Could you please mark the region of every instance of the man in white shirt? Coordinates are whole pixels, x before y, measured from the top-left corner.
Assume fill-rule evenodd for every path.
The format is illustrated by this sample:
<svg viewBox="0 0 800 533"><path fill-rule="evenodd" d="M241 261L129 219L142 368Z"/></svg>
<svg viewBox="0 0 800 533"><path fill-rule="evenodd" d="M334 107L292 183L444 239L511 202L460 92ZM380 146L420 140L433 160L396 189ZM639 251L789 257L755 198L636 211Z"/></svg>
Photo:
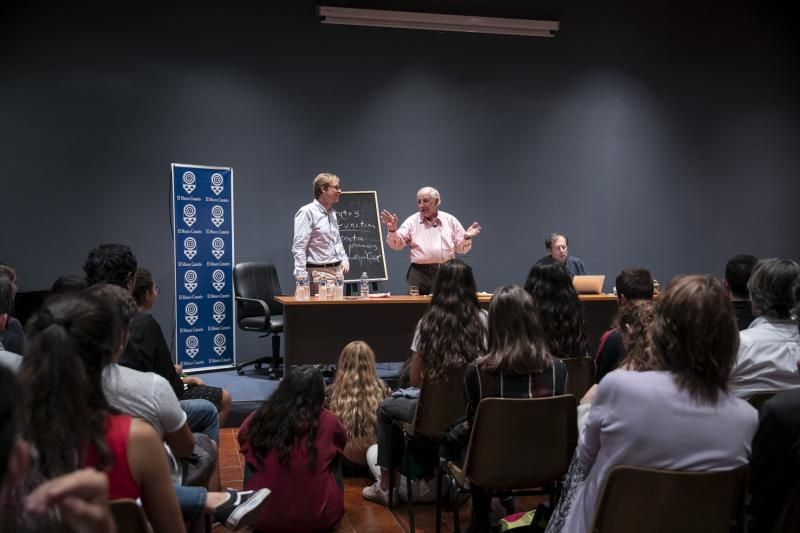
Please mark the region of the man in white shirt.
<svg viewBox="0 0 800 533"><path fill-rule="evenodd" d="M417 192L418 212L410 216L397 228L398 216L385 210L380 213L381 220L387 227L387 244L394 250L402 250L405 246L409 247L411 264L407 272L406 279L409 286L418 286L420 294L430 294L434 279L440 265L460 254L466 254L472 247L472 239L480 233L481 227L478 222L473 222L466 231L454 216L439 210L441 200L439 192L434 187L424 187Z"/></svg>
<svg viewBox="0 0 800 533"><path fill-rule="evenodd" d="M736 363L731 378L731 390L740 397L746 398L759 391L783 390L800 387L800 372L797 367L800 362L800 335L796 320L791 319L791 310L793 305L792 286L800 276L800 265L794 261L783 259L763 259L757 264L748 283L753 313L755 318L748 328L740 332L740 344Z"/></svg>
<svg viewBox="0 0 800 533"><path fill-rule="evenodd" d="M299 209L294 218L294 236L292 250L294 258L294 277L298 277L306 271L312 281L315 273L334 281L337 273L348 273L349 263L339 232L337 217L332 207L339 201L341 190L339 177L331 173L320 173L313 181L315 200ZM313 294L316 294L318 287L313 283L311 289Z"/></svg>

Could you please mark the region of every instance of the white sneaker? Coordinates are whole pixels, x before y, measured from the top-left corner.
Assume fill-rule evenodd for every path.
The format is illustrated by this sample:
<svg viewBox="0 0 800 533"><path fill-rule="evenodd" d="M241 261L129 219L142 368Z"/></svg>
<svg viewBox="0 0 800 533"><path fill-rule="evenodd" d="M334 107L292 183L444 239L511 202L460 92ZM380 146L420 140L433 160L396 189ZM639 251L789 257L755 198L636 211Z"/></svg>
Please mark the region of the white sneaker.
<svg viewBox="0 0 800 533"><path fill-rule="evenodd" d="M422 479L418 480L412 480L412 493L414 503L431 503L436 501L436 478L435 476L429 480ZM406 477L401 475L398 488L398 494L402 502L408 502L408 495ZM448 484L445 479L442 479L442 498L448 494Z"/></svg>
<svg viewBox="0 0 800 533"><path fill-rule="evenodd" d="M388 490L383 490L380 486L380 481L377 481L373 484L362 489L362 497L367 500L388 507ZM394 502L398 501L397 489L394 490Z"/></svg>

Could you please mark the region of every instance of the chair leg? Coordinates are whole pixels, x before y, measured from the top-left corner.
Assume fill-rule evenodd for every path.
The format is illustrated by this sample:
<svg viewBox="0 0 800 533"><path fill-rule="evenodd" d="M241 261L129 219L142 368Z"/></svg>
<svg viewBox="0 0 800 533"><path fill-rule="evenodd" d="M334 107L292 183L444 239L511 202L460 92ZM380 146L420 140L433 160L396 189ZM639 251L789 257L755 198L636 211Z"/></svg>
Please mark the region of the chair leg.
<svg viewBox="0 0 800 533"><path fill-rule="evenodd" d="M442 506L441 497L442 467L437 466L436 471L436 500L435 529L435 533L440 533L441 529L441 504Z"/></svg>
<svg viewBox="0 0 800 533"><path fill-rule="evenodd" d="M389 479L388 492L388 508L390 509L394 507L393 495L394 493L394 477L395 471L391 466L388 470Z"/></svg>
<svg viewBox="0 0 800 533"><path fill-rule="evenodd" d="M409 474L406 478L408 501L409 529L411 533L414 533L415 529L413 503L412 482Z"/></svg>
<svg viewBox="0 0 800 533"><path fill-rule="evenodd" d="M459 509L458 500L458 495L459 491L454 479L451 479L450 482L451 488L450 492L451 496L451 503L453 511L453 521L454 533L460 533Z"/></svg>

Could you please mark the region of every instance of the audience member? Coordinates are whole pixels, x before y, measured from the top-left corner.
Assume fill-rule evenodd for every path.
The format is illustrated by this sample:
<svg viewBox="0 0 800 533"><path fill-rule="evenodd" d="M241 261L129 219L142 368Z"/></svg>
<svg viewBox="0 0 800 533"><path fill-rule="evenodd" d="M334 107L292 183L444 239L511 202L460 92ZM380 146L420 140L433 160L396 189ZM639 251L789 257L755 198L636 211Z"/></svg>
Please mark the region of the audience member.
<svg viewBox="0 0 800 533"><path fill-rule="evenodd" d="M220 427L224 425L231 408L231 396L228 391L218 387L206 386L201 378L197 376L180 377L179 372L180 365L173 365L171 354L160 325L148 312L155 304L158 298L159 290L150 272L140 267L136 272L133 293L139 309L132 321L130 342L134 349L129 352L128 363L132 363L132 353L141 356L133 366L147 372L154 372L167 380L180 400L202 399L213 403L218 410Z"/></svg>
<svg viewBox="0 0 800 533"><path fill-rule="evenodd" d="M549 353L560 358L567 358L588 356L588 347L582 307L564 264L556 261L542 261L533 265L528 275L525 285L525 290L532 295L534 304L539 316L539 320L549 345Z"/></svg>
<svg viewBox="0 0 800 533"><path fill-rule="evenodd" d="M478 406L482 398L493 397L530 398L563 394L567 377L566 365L559 359L552 356L539 324L531 296L519 286L505 286L496 291L490 303L488 318L488 354L467 370L464 384L467 401L467 423L472 426ZM489 531L490 498L483 488L472 483L472 526L469 531Z"/></svg>
<svg viewBox="0 0 800 533"><path fill-rule="evenodd" d="M102 388L102 371L119 349L123 340L122 326L114 311L102 300L89 295L77 296L70 295L47 301L28 323L29 343L20 371L20 382L23 393L20 419L22 436L37 450L27 478L27 489L32 490L42 482L87 466L92 466L109 474L109 498L141 498L146 515L155 532L175 532L184 530L176 497L171 485L169 470L161 441L150 425L143 421L119 413L109 405Z"/></svg>
<svg viewBox="0 0 800 533"><path fill-rule="evenodd" d="M616 329L621 332L622 340L622 351L625 355L618 367L626 370L639 371L658 370L660 367L658 362L652 355L652 351L648 350L648 330L655 317L655 306L653 300L633 300L628 302L619 310L614 323ZM600 383L592 386L581 399L578 408L578 425L579 431L583 431L590 407Z"/></svg>
<svg viewBox="0 0 800 533"><path fill-rule="evenodd" d="M599 387L570 469L568 484L546 531L589 532L600 491L609 472L614 466L623 464L658 469L692 471L726 470L747 464L752 440L757 424L757 413L748 403L728 392L728 383L738 344L737 327L733 307L721 284L711 276L686 276L675 278L660 297L654 321L649 331L651 354L661 370L636 372L620 369L607 375Z"/></svg>
<svg viewBox="0 0 800 533"><path fill-rule="evenodd" d="M87 286L85 277L75 274L65 274L56 279L52 285L47 297L51 297L68 293L77 293L87 288Z"/></svg>
<svg viewBox="0 0 800 533"><path fill-rule="evenodd" d="M2 272L0 272L0 335L4 332L7 324L10 318L9 314L11 313L13 304L12 292L13 292L11 279ZM14 372L17 371L21 363L22 357L18 354L4 349L2 343L0 343L0 366L6 366Z"/></svg>
<svg viewBox="0 0 800 533"><path fill-rule="evenodd" d="M411 347L410 384L416 389L420 388L424 380L435 382L446 379L448 371L455 368L465 368L486 350L486 315L479 306L476 291L476 286L471 267L459 259L452 259L442 264L435 278L430 306L417 325ZM404 440L394 421L411 422L416 409L418 392L408 391L408 394L396 394L382 401L378 410L377 432L378 442L378 456L377 461L381 471L380 479L361 492L365 499L384 505L388 505L389 469L398 465L403 453ZM419 487L419 491L431 493L428 488Z"/></svg>
<svg viewBox="0 0 800 533"><path fill-rule="evenodd" d="M238 437L241 452L246 459L245 486L250 489L268 488L273 491L256 522L256 529L263 531L321 531L333 528L344 516L344 500L340 458L347 441L346 431L334 414L323 408L325 396L324 382L320 373L312 366L303 366L290 370L267 401L242 424Z"/></svg>
<svg viewBox="0 0 800 533"><path fill-rule="evenodd" d="M747 398L757 391L778 390L800 387L800 373L797 368L800 361L800 333L797 329L797 322L791 318L792 300L792 286L800 276L800 265L792 260L782 259L765 259L758 262L748 283L753 312L756 317L747 329L740 331L740 344L736 363L731 378L731 387L738 396Z"/></svg>
<svg viewBox="0 0 800 533"><path fill-rule="evenodd" d="M19 400L19 389L15 378L11 371L0 366L0 532L13 531L22 532L27 530L17 519L25 519L25 514L43 515L56 509L74 530L90 533L113 533L117 530L111 516L108 504L108 479L106 475L91 468L83 469L46 481L24 499L23 515L19 517L8 511L11 507L8 497L23 481L27 473L30 451L29 445L18 436L15 412L16 405Z"/></svg>
<svg viewBox="0 0 800 533"><path fill-rule="evenodd" d="M753 533L768 533L774 531L774 525L793 490L800 482L800 388L782 392L766 402L761 408L759 427L753 442L750 476L750 491L751 495L750 512L752 520L747 530ZM795 305L794 316L800 316L800 278L795 283L793 292Z"/></svg>
<svg viewBox="0 0 800 533"><path fill-rule="evenodd" d="M654 292L654 282L650 271L644 268L630 267L623 270L617 277L615 282L618 304L618 313L627 303L638 300L652 300ZM601 337L595 360L597 367L596 380L598 384L605 375L618 367L620 362L625 356L625 350L623 342L623 334L617 324L612 329L608 330Z"/></svg>
<svg viewBox="0 0 800 533"><path fill-rule="evenodd" d="M391 392L389 388L377 374L376 367L375 354L368 344L362 341L352 341L342 350L337 364L335 380L329 389L328 407L335 414L346 430L348 442L343 452L345 466L357 468L367 466L367 450L377 442L376 430L377 410L380 404Z"/></svg>
<svg viewBox="0 0 800 533"><path fill-rule="evenodd" d="M740 331L746 329L754 319L750 299L749 291L747 287L748 282L754 268L758 261L755 256L746 254L742 254L732 257L727 263L725 269L724 286L732 300L736 314L738 325Z"/></svg>
<svg viewBox="0 0 800 533"><path fill-rule="evenodd" d="M4 331L0 332L0 348L16 354L23 355L25 346L25 336L24 329L20 321L15 317L11 315L14 308L14 303L17 291L17 277L15 269L8 265L0 263L0 275L5 275L10 279L11 287L11 305L8 312L9 316L6 322Z"/></svg>
<svg viewBox="0 0 800 533"><path fill-rule="evenodd" d="M558 233L551 233L545 240L546 249L548 254L538 261L547 263L551 260L565 265L570 278L572 278L576 275L586 275L586 268L582 260L575 256L568 255L568 239L565 235Z"/></svg>
<svg viewBox="0 0 800 533"><path fill-rule="evenodd" d="M137 261L129 246L118 244L102 244L91 251L83 267L88 285L107 283L121 287L131 293L133 292L137 267ZM181 400L181 406L187 415L187 421L192 431L206 434L217 443L219 442L219 419L216 407L211 403L203 399ZM123 355L119 360L120 365L144 372L152 372L159 365L155 361L156 354L145 350L129 341L125 346ZM172 369L171 359L167 366Z"/></svg>
<svg viewBox="0 0 800 533"><path fill-rule="evenodd" d="M127 341L131 321L137 309L135 302L129 293L120 287L108 284L97 284L88 289L88 293L101 299L115 311L123 327L123 340L111 363L103 369L103 388L110 405L123 413L140 418L148 422L169 446L173 455L179 458L190 458L198 445L213 449L216 456L216 447L204 434L193 435L187 423L187 418L178 401L171 392L169 385L162 377L150 372L144 373L116 364ZM176 485L175 489L183 518L190 522L197 520L205 513L213 514L216 519L231 529L236 530L249 524L269 491L237 491L229 488L224 492L208 492L205 487ZM195 443L200 437L205 438L205 442Z"/></svg>

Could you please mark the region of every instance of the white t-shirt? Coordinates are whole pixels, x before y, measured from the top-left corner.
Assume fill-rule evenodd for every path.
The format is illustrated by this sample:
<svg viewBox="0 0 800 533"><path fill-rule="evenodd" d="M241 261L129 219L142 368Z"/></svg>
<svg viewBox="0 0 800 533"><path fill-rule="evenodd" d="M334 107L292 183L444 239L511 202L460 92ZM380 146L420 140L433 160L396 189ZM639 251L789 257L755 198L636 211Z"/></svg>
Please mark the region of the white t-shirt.
<svg viewBox="0 0 800 533"><path fill-rule="evenodd" d="M151 372L141 372L115 364L111 364L103 371L104 391L110 405L126 414L141 418L150 423L163 440L165 434L172 433L180 429L186 422L187 417L169 383L163 378Z"/></svg>

